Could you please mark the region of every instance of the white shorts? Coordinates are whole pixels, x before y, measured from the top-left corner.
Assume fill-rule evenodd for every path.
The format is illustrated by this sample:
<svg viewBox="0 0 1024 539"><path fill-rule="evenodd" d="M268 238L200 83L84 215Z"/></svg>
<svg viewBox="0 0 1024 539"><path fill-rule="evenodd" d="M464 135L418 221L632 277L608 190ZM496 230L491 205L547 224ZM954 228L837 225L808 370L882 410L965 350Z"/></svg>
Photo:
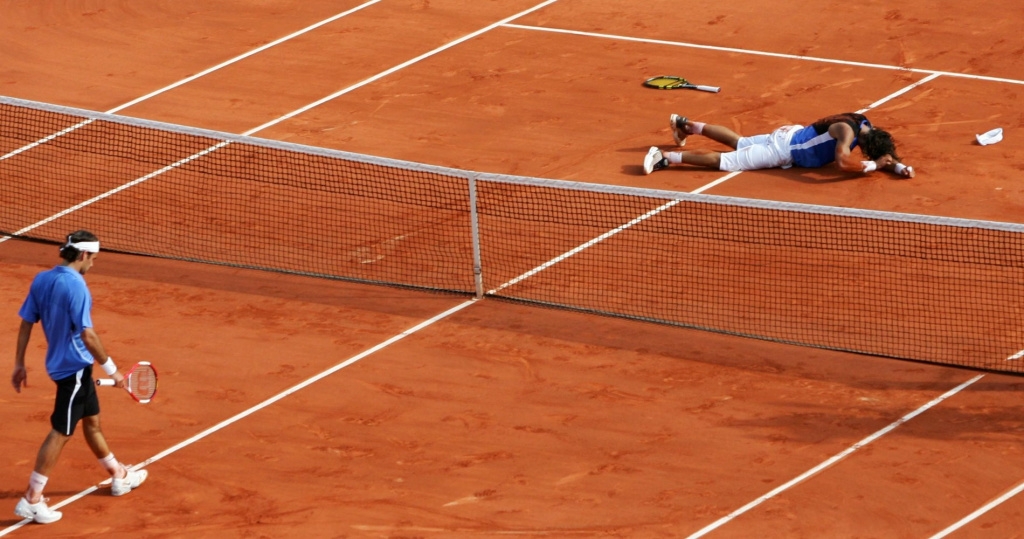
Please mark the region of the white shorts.
<svg viewBox="0 0 1024 539"><path fill-rule="evenodd" d="M794 134L804 126L794 125L781 127L770 134L739 138L736 151L721 153L720 171L739 171L764 169L780 167L787 168L791 167L793 161L789 148L790 140Z"/></svg>

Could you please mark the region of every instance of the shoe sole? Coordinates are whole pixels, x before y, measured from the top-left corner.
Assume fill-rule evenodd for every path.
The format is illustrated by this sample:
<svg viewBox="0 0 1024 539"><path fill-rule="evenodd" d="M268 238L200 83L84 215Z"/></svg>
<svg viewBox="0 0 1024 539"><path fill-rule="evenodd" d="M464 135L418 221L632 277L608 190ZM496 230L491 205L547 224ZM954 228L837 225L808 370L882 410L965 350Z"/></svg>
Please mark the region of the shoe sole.
<svg viewBox="0 0 1024 539"><path fill-rule="evenodd" d="M661 159L655 160L653 156L661 151L656 147L651 147L648 152L645 156L644 161L643 168L645 175L650 175L654 170L655 164Z"/></svg>
<svg viewBox="0 0 1024 539"><path fill-rule="evenodd" d="M18 509L14 510L15 515L24 519L28 519L40 524L47 524L55 522L61 519L63 515L59 512L55 512L55 517L51 519L44 519L40 520L37 514L31 511L21 511Z"/></svg>
<svg viewBox="0 0 1024 539"><path fill-rule="evenodd" d="M674 140L678 146L685 146L686 142L686 139L688 135L684 133L682 137L679 136L679 131L677 125L677 120L682 119L684 123L687 119L676 114L670 114L670 125L672 132Z"/></svg>

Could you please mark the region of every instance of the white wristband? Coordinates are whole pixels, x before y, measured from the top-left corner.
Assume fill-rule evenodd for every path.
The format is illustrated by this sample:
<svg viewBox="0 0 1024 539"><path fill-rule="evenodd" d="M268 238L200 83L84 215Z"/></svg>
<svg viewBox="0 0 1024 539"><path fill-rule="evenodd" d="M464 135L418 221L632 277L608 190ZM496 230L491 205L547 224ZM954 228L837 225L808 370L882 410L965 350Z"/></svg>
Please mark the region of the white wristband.
<svg viewBox="0 0 1024 539"><path fill-rule="evenodd" d="M902 163L896 163L894 166L894 172L897 174L902 175L904 170L908 168L908 166L907 166Z"/></svg>
<svg viewBox="0 0 1024 539"><path fill-rule="evenodd" d="M869 173L877 169L877 165L875 161L862 161L863 168L862 173Z"/></svg>
<svg viewBox="0 0 1024 539"><path fill-rule="evenodd" d="M102 364L101 367L106 374L110 376L117 372L117 368L115 364L112 359L113 358L108 357L105 363Z"/></svg>

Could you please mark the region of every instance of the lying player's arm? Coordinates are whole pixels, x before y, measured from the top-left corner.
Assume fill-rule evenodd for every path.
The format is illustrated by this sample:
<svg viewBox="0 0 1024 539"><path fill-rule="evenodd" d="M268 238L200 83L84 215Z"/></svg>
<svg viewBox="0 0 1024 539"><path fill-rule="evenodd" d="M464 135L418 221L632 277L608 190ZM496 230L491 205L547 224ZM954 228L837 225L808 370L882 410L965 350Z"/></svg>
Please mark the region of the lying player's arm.
<svg viewBox="0 0 1024 539"><path fill-rule="evenodd" d="M906 165L894 159L892 159L890 163L883 168L894 173L904 178L912 178L915 176L915 172L912 166Z"/></svg>
<svg viewBox="0 0 1024 539"><path fill-rule="evenodd" d="M848 124L839 122L832 124L829 128L829 134L837 140L835 160L837 166L843 171L868 173L888 165L892 158L886 155L874 161L864 161L853 154L850 149L854 139L854 131Z"/></svg>

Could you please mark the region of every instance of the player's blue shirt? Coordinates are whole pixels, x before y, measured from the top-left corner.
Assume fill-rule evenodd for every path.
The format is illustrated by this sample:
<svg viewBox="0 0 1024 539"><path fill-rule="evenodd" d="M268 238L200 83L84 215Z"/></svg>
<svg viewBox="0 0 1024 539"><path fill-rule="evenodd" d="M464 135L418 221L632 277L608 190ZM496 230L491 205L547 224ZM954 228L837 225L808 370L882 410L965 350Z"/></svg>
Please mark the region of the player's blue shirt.
<svg viewBox="0 0 1024 539"><path fill-rule="evenodd" d="M33 281L28 295L19 312L20 318L32 324L41 321L48 344L46 366L48 373L53 380L65 378L94 363L94 357L87 349L81 337L83 329L92 327L91 313L92 299L84 278L79 272L69 267L61 265L38 274Z"/></svg>
<svg viewBox="0 0 1024 539"><path fill-rule="evenodd" d="M843 122L848 124L854 131L855 135L850 147L851 151L857 146L860 127L864 125L871 126L870 122L862 115L847 113L823 119L799 130L791 138L789 147L794 165L807 168L818 168L835 161L837 140L829 134L828 129L834 123Z"/></svg>

